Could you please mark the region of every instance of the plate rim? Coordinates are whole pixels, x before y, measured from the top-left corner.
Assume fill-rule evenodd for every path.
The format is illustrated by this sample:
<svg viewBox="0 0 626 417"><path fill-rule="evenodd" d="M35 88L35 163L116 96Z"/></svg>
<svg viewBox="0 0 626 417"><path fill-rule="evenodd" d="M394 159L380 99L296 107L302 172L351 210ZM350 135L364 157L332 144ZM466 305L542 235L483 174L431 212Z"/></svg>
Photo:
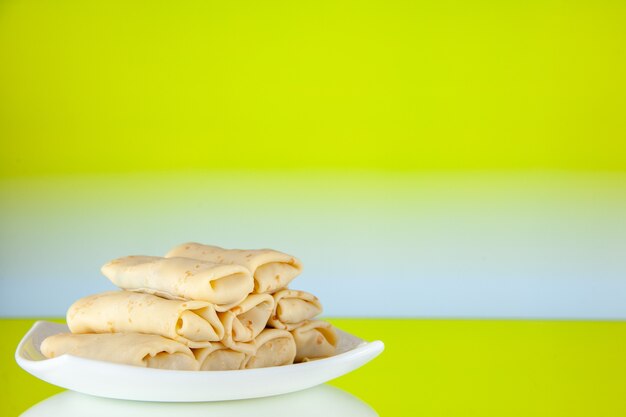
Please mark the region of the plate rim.
<svg viewBox="0 0 626 417"><path fill-rule="evenodd" d="M38 319L24 335L18 344L15 353L15 360L21 368L30 373L30 369L50 370L67 362L96 366L106 365L111 370L117 369L121 372L146 373L155 375L165 373L171 376L183 376L193 378L204 376L210 378L221 377L230 378L261 373L281 375L322 366L331 366L335 363L343 363L346 358L355 359L362 356L373 354L372 360L384 350L384 343L380 340L366 341L336 327L337 331L358 339L362 342L354 348L333 356L312 361L280 366L253 369L210 371L191 371L159 369L123 364L87 358L66 354L53 358L34 360L22 356L24 346L42 326L49 324L67 326L63 323L57 323ZM40 346L36 346L38 351Z"/></svg>

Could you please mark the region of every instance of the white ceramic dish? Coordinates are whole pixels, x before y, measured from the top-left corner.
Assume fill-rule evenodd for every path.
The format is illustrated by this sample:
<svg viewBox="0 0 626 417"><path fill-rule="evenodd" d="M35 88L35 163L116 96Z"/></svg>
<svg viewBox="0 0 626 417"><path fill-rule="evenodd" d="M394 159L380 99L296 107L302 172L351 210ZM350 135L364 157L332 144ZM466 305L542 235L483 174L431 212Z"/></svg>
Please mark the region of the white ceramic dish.
<svg viewBox="0 0 626 417"><path fill-rule="evenodd" d="M376 411L363 401L347 392L325 384L321 384L315 387L292 393L270 397L229 401L173 403L119 400L86 395L71 391L66 391L48 398L25 411L20 417L207 417L211 416L228 417L277 417L284 416L307 417L378 417Z"/></svg>
<svg viewBox="0 0 626 417"><path fill-rule="evenodd" d="M47 360L39 350L40 343L50 335L69 331L66 325L41 321L37 321L18 345L15 356L18 363L24 370L49 383L75 391L96 396L119 399L147 401L176 402L220 401L264 397L288 393L312 387L345 374L367 363L383 351L385 345L380 341L366 342L339 329L338 355L328 358L299 364L259 369L228 371L184 371L162 370L118 364L65 355Z"/></svg>

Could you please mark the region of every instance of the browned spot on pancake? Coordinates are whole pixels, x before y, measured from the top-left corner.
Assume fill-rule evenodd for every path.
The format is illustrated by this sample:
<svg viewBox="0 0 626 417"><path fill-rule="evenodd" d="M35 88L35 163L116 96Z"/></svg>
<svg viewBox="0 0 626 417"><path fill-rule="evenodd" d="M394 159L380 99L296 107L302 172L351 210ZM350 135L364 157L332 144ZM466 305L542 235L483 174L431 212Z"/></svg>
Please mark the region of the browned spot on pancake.
<svg viewBox="0 0 626 417"><path fill-rule="evenodd" d="M188 245L183 248L187 250L190 249L190 245L189 247Z"/></svg>
<svg viewBox="0 0 626 417"><path fill-rule="evenodd" d="M275 277L275 280L278 281L280 280L280 275L277 274Z"/></svg>
<svg viewBox="0 0 626 417"><path fill-rule="evenodd" d="M319 335L318 335L316 339L316 343L318 344L322 344L324 339L323 336Z"/></svg>
<svg viewBox="0 0 626 417"><path fill-rule="evenodd" d="M185 271L185 276L188 277L193 275L194 274L190 271Z"/></svg>

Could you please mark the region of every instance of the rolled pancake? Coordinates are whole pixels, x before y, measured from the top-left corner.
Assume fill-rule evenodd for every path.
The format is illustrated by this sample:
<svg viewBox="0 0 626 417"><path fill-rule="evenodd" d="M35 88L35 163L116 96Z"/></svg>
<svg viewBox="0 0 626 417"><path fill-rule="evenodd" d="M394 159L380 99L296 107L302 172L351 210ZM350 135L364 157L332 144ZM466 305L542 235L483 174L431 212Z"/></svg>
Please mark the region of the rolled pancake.
<svg viewBox="0 0 626 417"><path fill-rule="evenodd" d="M169 300L154 295L127 291L112 291L83 298L75 302L69 309L67 313L67 323L72 333L139 333L160 335L180 342L192 348L209 347L211 341L220 341L224 335L224 328L212 304L205 301L191 301Z"/></svg>
<svg viewBox="0 0 626 417"><path fill-rule="evenodd" d="M249 271L243 266L234 264L230 265L213 263L194 259L173 257L167 258L148 256L128 256L113 260L102 267L102 273L121 289L152 294L172 299L189 299L206 301L215 304L217 311L223 311L244 300L254 287L254 281Z"/></svg>
<svg viewBox="0 0 626 417"><path fill-rule="evenodd" d="M242 352L233 350L218 342L216 343L212 343L210 347L198 349L194 349L193 352L200 366L200 370L205 371L234 370L242 369L249 356Z"/></svg>
<svg viewBox="0 0 626 417"><path fill-rule="evenodd" d="M217 263L242 265L249 269L255 279L254 288L254 293L271 293L288 285L302 270L302 264L298 259L290 255L270 249L252 250L225 249L220 247L190 242L174 247L164 256L169 257L185 257Z"/></svg>
<svg viewBox="0 0 626 417"><path fill-rule="evenodd" d="M228 311L217 313L224 327L224 336L222 343L227 347L250 354L257 349L253 339L263 331L274 308L274 300L272 296L268 294L251 294L241 303Z"/></svg>
<svg viewBox="0 0 626 417"><path fill-rule="evenodd" d="M50 336L43 341L40 348L42 354L48 358L52 358L66 354L92 359L130 365L162 369L181 370L198 370L199 365L192 352L188 347L180 343L161 336L136 333L75 334L63 333Z"/></svg>
<svg viewBox="0 0 626 417"><path fill-rule="evenodd" d="M277 292L273 294L274 302L274 309L268 323L272 327L291 331L303 324L307 321L322 313L322 306L318 298L312 294L302 291L286 289Z"/></svg>
<svg viewBox="0 0 626 417"><path fill-rule="evenodd" d="M257 336L256 340L257 349L254 355L250 357L245 365L245 369L262 368L267 367L287 365L293 363L296 353L296 347L293 336L287 331L276 329L266 329Z"/></svg>
<svg viewBox="0 0 626 417"><path fill-rule="evenodd" d="M299 362L327 357L334 355L337 344L337 336L331 324L327 322L319 320L310 321L295 329L290 333L293 335L297 349L295 362Z"/></svg>

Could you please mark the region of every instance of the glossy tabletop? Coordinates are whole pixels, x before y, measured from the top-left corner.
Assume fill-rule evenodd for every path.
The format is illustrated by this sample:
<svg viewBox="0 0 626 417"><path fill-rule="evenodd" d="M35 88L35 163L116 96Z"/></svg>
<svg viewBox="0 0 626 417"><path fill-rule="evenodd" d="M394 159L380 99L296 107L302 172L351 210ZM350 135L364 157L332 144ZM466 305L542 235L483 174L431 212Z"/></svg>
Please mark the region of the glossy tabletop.
<svg viewBox="0 0 626 417"><path fill-rule="evenodd" d="M107 400L66 392L47 399L63 390L36 379L20 369L13 360L14 348L35 320L2 319L0 323L3 337L0 342L0 380L2 384L1 416L17 416L26 411L25 416L84 415L97 408L99 415L166 415L200 416L245 415L255 409L255 415L278 415L287 410L302 410L299 415L402 416L626 416L626 322L523 321L491 320L333 319L334 325L368 340L382 339L386 346L385 352L371 363L324 386L293 394L263 399L235 402L168 405Z"/></svg>

